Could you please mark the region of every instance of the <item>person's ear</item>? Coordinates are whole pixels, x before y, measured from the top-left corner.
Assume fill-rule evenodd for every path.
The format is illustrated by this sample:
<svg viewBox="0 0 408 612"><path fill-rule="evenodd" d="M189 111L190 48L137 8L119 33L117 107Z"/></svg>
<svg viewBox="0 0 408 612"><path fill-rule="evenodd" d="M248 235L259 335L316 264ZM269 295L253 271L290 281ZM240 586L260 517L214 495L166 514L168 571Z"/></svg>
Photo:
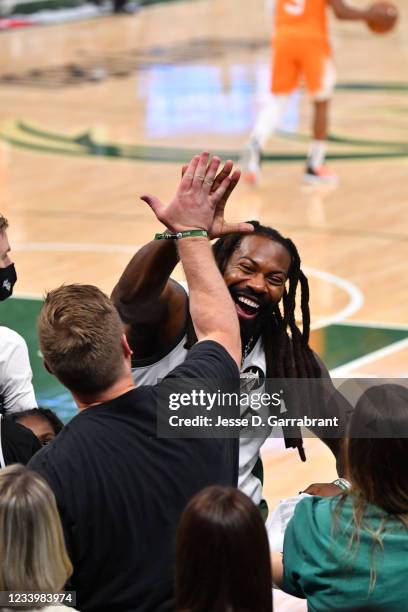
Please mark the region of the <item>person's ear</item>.
<svg viewBox="0 0 408 612"><path fill-rule="evenodd" d="M121 342L123 350L124 355L126 359L130 359L133 353L133 352L130 348L127 338L125 334L122 334Z"/></svg>

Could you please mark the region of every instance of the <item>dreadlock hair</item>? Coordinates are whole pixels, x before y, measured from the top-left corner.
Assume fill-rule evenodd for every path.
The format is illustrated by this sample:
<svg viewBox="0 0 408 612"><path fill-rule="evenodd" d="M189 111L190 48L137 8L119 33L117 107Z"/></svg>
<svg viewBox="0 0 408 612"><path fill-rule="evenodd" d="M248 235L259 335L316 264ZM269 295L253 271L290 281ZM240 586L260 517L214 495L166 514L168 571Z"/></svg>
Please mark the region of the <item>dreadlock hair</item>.
<svg viewBox="0 0 408 612"><path fill-rule="evenodd" d="M262 343L265 354L267 378L321 378L321 370L313 353L309 346L310 325L309 292L308 280L300 268L301 262L296 246L289 238L285 238L275 229L262 225L256 221L249 221L254 227L254 231L250 235L257 235L264 236L272 241L282 245L291 256L291 262L288 274L288 289L285 288L282 300L283 308L282 312L279 304L276 304L271 317L265 321L262 331ZM233 233L221 237L213 244L213 253L221 274L224 274L226 266L233 253L239 246L246 233ZM295 318L296 294L299 284L301 292L302 332L297 325ZM186 348L190 348L197 340L191 318L188 320Z"/></svg>

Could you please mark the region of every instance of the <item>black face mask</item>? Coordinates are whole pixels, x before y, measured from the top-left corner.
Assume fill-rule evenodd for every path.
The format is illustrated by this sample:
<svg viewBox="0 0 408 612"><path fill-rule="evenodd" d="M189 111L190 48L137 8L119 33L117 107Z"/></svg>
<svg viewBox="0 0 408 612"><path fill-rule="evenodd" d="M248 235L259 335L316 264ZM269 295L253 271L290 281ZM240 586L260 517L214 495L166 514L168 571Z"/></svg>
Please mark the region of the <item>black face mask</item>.
<svg viewBox="0 0 408 612"><path fill-rule="evenodd" d="M17 276L14 264L12 264L4 268L0 268L0 301L4 300L11 296L13 292L13 288L17 280Z"/></svg>

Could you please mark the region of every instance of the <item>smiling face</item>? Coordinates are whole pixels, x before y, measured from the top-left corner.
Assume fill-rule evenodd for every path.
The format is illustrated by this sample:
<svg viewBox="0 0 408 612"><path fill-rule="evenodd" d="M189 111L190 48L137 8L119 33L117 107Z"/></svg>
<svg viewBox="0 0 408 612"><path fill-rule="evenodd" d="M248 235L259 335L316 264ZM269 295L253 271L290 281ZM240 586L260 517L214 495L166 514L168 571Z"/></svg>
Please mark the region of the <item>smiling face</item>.
<svg viewBox="0 0 408 612"><path fill-rule="evenodd" d="M241 326L252 327L251 323L255 324L262 314L270 311L282 298L291 262L291 256L284 246L263 235L249 235L244 237L238 247L231 256L226 266L223 276L233 298Z"/></svg>

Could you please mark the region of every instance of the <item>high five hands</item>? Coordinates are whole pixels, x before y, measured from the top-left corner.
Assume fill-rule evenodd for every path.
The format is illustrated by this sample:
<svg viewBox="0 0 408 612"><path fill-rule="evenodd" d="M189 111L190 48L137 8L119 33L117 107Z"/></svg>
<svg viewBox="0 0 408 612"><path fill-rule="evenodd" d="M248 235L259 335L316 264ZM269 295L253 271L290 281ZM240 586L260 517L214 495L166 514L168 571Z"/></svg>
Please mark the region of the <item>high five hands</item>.
<svg viewBox="0 0 408 612"><path fill-rule="evenodd" d="M236 232L253 232L253 226L247 223L230 224L224 220L224 211L227 200L239 181L240 171L236 170L231 174L233 163L228 159L220 173L217 174L221 162L218 157L209 158L208 152L204 152L199 155L194 156L188 165L183 166L181 182L173 199L166 205L153 195L146 194L141 197L152 209L158 219L172 232L179 232L194 229L202 229L207 231L211 239L227 233Z"/></svg>

